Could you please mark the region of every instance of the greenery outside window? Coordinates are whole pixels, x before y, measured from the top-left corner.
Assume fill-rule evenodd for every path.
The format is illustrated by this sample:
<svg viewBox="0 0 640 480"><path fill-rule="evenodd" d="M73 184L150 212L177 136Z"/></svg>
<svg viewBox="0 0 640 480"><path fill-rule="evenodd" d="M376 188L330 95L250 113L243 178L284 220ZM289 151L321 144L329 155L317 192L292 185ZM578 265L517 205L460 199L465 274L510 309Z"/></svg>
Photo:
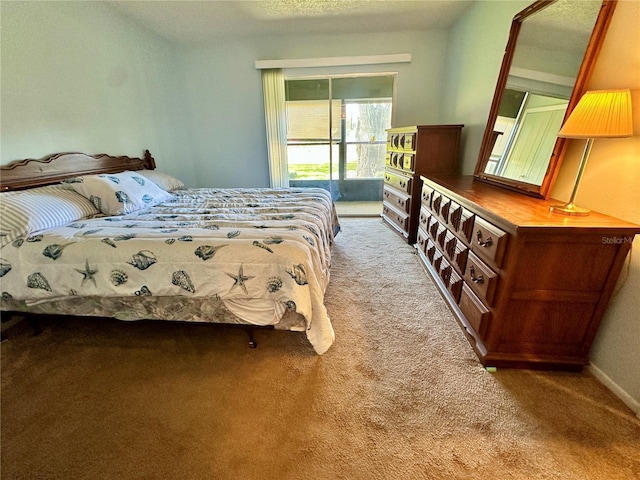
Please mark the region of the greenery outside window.
<svg viewBox="0 0 640 480"><path fill-rule="evenodd" d="M395 74L381 75L292 79L285 81L287 117L287 147L289 178L292 184L310 184L322 186L337 194L333 197L345 199L346 194L350 200L381 200L386 144L386 129L391 127Z"/></svg>

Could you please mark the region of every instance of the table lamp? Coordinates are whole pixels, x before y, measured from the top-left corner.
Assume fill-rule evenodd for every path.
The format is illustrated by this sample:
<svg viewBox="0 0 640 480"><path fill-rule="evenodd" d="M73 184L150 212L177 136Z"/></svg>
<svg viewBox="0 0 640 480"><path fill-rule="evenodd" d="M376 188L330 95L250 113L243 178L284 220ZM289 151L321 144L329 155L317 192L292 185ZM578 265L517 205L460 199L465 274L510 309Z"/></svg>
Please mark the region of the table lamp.
<svg viewBox="0 0 640 480"><path fill-rule="evenodd" d="M568 203L561 205L554 205L550 207L550 211L558 214L583 216L590 214L588 209L576 206L574 202L578 187L589 156L594 138L601 138L629 137L633 135L633 126L630 89L622 90L603 90L586 92L575 107L557 135L558 137L574 139L587 139L580 163L572 193Z"/></svg>

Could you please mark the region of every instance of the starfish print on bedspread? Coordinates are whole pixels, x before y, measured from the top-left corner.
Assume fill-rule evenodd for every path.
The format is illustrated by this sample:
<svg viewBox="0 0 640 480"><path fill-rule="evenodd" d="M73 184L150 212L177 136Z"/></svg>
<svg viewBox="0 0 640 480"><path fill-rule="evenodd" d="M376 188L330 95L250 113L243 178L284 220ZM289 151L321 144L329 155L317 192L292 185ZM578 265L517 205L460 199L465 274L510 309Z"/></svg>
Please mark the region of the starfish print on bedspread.
<svg viewBox="0 0 640 480"><path fill-rule="evenodd" d="M238 275L235 275L225 272L228 276L234 279L234 283L230 290L230 291L238 287L242 288L245 294L249 294L248 293L245 283L248 280L255 278L254 276L245 276L243 272L243 266L241 263L239 270Z"/></svg>
<svg viewBox="0 0 640 480"><path fill-rule="evenodd" d="M77 272L82 274L83 276L82 283L81 281L81 286L85 286L84 285L87 280L91 280L93 282L94 286L97 286L95 277L93 276L99 271L96 269L91 269L88 262L87 258L86 263L85 270L83 271L84 270L75 269Z"/></svg>

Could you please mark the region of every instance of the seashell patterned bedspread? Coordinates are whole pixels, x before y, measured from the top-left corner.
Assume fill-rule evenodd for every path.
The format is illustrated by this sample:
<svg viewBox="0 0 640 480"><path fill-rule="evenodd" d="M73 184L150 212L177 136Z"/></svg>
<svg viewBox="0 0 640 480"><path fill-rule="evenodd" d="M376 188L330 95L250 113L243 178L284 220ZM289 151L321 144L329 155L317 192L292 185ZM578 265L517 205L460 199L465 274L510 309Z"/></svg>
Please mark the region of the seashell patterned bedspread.
<svg viewBox="0 0 640 480"><path fill-rule="evenodd" d="M83 220L15 240L1 248L1 290L4 304L20 301L34 304L76 297L173 297L230 301L249 299L267 299L283 303L288 311L294 310L306 319L306 336L318 354L324 353L333 342L334 334L323 300L330 275L331 252L334 236L341 228L329 193L316 188L262 189L210 189L174 190L172 200L153 207L122 216L102 217Z"/></svg>

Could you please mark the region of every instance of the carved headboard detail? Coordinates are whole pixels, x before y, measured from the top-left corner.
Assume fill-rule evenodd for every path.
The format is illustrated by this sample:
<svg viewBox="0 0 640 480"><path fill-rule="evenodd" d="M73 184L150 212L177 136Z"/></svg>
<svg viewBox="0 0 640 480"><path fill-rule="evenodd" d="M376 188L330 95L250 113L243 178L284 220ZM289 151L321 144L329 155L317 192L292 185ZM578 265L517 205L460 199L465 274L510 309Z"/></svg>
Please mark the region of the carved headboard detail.
<svg viewBox="0 0 640 480"><path fill-rule="evenodd" d="M144 151L144 158L139 158L124 156L113 156L105 154L90 155L78 152L67 152L54 154L38 159L17 160L6 165L0 166L0 191L7 191L20 190L58 183L63 180L74 176L121 172L127 170L156 169L155 161L148 149Z"/></svg>

